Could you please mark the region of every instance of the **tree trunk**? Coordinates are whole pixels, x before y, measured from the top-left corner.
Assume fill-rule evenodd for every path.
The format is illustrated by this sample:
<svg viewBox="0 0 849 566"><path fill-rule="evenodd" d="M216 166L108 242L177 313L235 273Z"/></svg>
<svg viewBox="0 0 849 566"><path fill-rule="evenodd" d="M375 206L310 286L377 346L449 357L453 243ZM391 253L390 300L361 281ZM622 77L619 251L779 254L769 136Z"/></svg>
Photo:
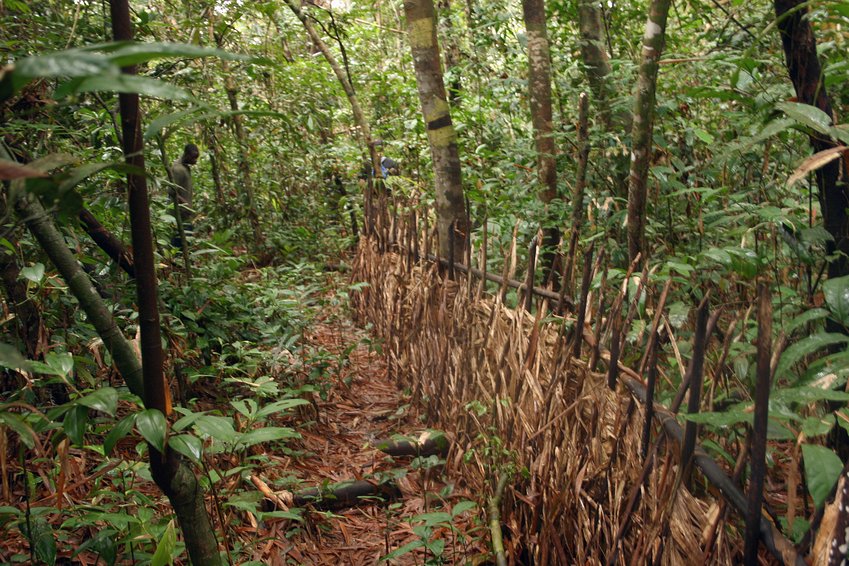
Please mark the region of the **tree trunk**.
<svg viewBox="0 0 849 566"><path fill-rule="evenodd" d="M132 253L126 247L123 242L104 227L91 212L84 208L79 213L78 217L83 228L96 244L132 278L135 278L135 272Z"/></svg>
<svg viewBox="0 0 849 566"><path fill-rule="evenodd" d="M39 359L39 338L41 333L42 319L36 304L27 297L27 283L20 278L20 267L17 260L16 254L4 246L0 246L0 276L9 309L14 315L14 323L19 338L26 352L29 359ZM6 238L13 249L18 249L17 230L7 233ZM7 217L5 195L0 195L0 217Z"/></svg>
<svg viewBox="0 0 849 566"><path fill-rule="evenodd" d="M546 25L545 0L523 0L523 15L527 32L528 44L529 74L528 83L531 115L537 152L538 174L541 187L539 197L546 207L545 220L543 224L544 238L542 257L545 273L544 280L549 282L556 271L556 249L560 239L560 232L549 209L550 203L558 197L556 161L556 147L553 135L553 112L552 107L550 51Z"/></svg>
<svg viewBox="0 0 849 566"><path fill-rule="evenodd" d="M453 23L451 16L451 4L450 0L440 0L439 4L439 8L442 13L443 35L446 39L446 48L444 57L445 61L445 67L451 74L451 83L448 89L448 95L452 106L459 106L462 84L459 66L460 61L459 32L454 30Z"/></svg>
<svg viewBox="0 0 849 566"><path fill-rule="evenodd" d="M629 178L627 226L629 253L630 262L634 260L638 253L643 253L643 262L646 258L645 239L647 180L652 151L653 121L655 108L656 86L659 60L663 51L667 18L671 0L651 0L649 13L643 38L642 57L637 84L633 115L631 164Z"/></svg>
<svg viewBox="0 0 849 566"><path fill-rule="evenodd" d="M253 230L254 244L257 249L261 248L264 241L264 236L261 229L254 188L250 163L249 145L240 114L234 114L231 119L239 148L239 162L240 184L243 189L247 207L248 216ZM221 60L222 70L225 75L225 90L231 110L235 112L239 110L237 98L237 89L232 75L229 71L226 61Z"/></svg>
<svg viewBox="0 0 849 566"><path fill-rule="evenodd" d="M405 0L404 5L419 94L432 156L436 185L436 202L440 255L444 257L463 258L468 230L456 135L451 118L443 79L436 33L436 17L433 0Z"/></svg>
<svg viewBox="0 0 849 566"><path fill-rule="evenodd" d="M128 174L127 181L133 251L135 261L145 406L149 409L156 409L167 416L171 411L171 399L163 371L163 355L158 307L158 286L154 265L152 229L146 181L143 145L139 112L139 96L134 93L122 93L119 97L125 159L137 172ZM176 453L167 448L164 454L149 445L151 473L155 481L169 499L181 525L190 559L194 564L216 566L221 563L215 533L204 504L203 494L193 472L184 465ZM114 41L133 41L128 0L110 0L110 11ZM124 67L121 72L135 75L135 67Z"/></svg>
<svg viewBox="0 0 849 566"><path fill-rule="evenodd" d="M809 19L807 6L800 8L803 0L775 0L774 5L788 70L799 102L817 107L829 116L833 116L830 100L826 89L825 80L817 54L816 40ZM849 274L849 218L846 211L849 206L849 171L845 159L837 159L816 170L818 196L825 227L834 240L827 243L827 251L829 255L837 253L837 258L828 265L828 274L831 279ZM815 153L837 146L835 139L814 131L810 136L810 143ZM834 325L831 331L839 331L839 325Z"/></svg>
<svg viewBox="0 0 849 566"><path fill-rule="evenodd" d="M601 6L599 0L578 0L578 10L581 53L588 82L595 98L602 122L607 131L623 134L630 131L632 119L630 112L623 110L614 113L611 108L611 102L615 95L614 89L610 82L612 70L605 44L605 32L603 27Z"/></svg>
<svg viewBox="0 0 849 566"><path fill-rule="evenodd" d="M378 192L382 194L383 188L380 160L374 141L369 124L361 107L355 90L345 71L327 45L319 35L310 21L302 11L299 0L285 0L287 5L301 22L313 42L320 50L333 71L344 91L351 106L355 124L359 128L363 143L366 145L377 185ZM365 230L367 234L371 231L373 219L370 207L370 199L367 194L366 203L366 215Z"/></svg>

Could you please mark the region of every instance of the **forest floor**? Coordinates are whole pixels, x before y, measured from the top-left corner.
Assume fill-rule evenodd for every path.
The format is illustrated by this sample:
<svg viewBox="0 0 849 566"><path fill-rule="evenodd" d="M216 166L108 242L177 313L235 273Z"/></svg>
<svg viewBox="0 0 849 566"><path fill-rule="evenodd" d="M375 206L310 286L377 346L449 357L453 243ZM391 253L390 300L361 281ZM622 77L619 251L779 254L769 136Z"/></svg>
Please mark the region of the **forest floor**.
<svg viewBox="0 0 849 566"><path fill-rule="evenodd" d="M218 455L213 464L219 473L212 513L219 541L225 523L231 564L293 565L480 564L488 559L488 533L480 502L464 488L462 478L449 477L444 461L437 458L391 457L375 448L375 441L402 434L415 439L426 430L419 413L388 375L385 360L365 330L357 328L346 315L333 306L322 312L303 335L300 361L291 354L279 369L320 391L304 394L313 401L273 423L293 427L301 436L287 441L284 448L270 444L253 446L250 452L264 462L258 465ZM167 516L172 512L167 500L152 482L136 452L140 439L132 434L115 445L120 457L106 458L92 450L61 444L55 459L48 450L29 472L32 514L57 564L88 566L103 564L128 564L152 556L148 553L162 540ZM245 473L278 495L280 486L294 491L350 480L364 480L376 483L391 478L401 494L393 500L373 499L345 509L321 512L308 506L300 511L300 519L263 516L233 503L243 497L262 498ZM0 563L34 563L34 552L22 529L0 522L6 534L0 541ZM18 483L4 486L8 501L21 508L0 507L0 519L4 512L24 514L27 487ZM226 407L226 399L209 390L200 391L195 410L218 411ZM2 462L10 473L20 473L13 462ZM121 414L135 410L122 402ZM267 501L261 507L269 512L275 506ZM117 534L126 532L134 524L136 535ZM188 564L184 554L173 563ZM212 492L207 493L207 503L212 505ZM43 480L37 489L34 479L39 477Z"/></svg>
<svg viewBox="0 0 849 566"><path fill-rule="evenodd" d="M451 517L451 511L458 503L476 499L461 488L462 478L445 477L442 462L431 459L393 458L374 448L374 442L398 434L415 437L424 430L418 413L402 390L389 378L384 358L368 346L365 332L337 319L332 322L320 322L306 333L306 344L338 355L351 344L358 343L329 389L326 400L318 400L316 422L301 429L303 456L291 460L292 469L306 486L352 479L375 479L391 476L403 495L398 499L328 513L308 512L302 531L289 539L284 549L269 557L274 563L368 565L376 564L385 556L400 549L414 547L411 551L387 562L393 564L451 563L463 556L462 563L485 562L487 555L480 508L475 508ZM459 509L472 506L466 502Z"/></svg>

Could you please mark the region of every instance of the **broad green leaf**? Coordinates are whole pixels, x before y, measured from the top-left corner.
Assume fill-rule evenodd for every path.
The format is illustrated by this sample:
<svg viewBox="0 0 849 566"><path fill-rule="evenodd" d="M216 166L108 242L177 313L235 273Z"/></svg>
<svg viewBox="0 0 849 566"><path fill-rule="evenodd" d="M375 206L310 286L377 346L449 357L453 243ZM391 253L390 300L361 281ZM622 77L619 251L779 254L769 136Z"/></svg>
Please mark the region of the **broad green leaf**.
<svg viewBox="0 0 849 566"><path fill-rule="evenodd" d="M123 167L123 164L104 162L87 163L70 171L69 175L60 183L58 189L61 194L72 189L88 178L104 170Z"/></svg>
<svg viewBox="0 0 849 566"><path fill-rule="evenodd" d="M201 460L203 448L202 442L195 436L188 434L181 434L169 438L169 447L193 461L198 462Z"/></svg>
<svg viewBox="0 0 849 566"><path fill-rule="evenodd" d="M197 107L161 116L150 122L144 133L144 139L147 140L152 138L158 134L163 129L171 125L179 122L200 111L201 109Z"/></svg>
<svg viewBox="0 0 849 566"><path fill-rule="evenodd" d="M820 332L805 338L788 347L782 354L776 370L776 379L787 379L790 368L807 356L833 345L849 343L849 336L841 334Z"/></svg>
<svg viewBox="0 0 849 566"><path fill-rule="evenodd" d="M118 393L114 388L108 387L104 387L88 395L74 401L74 403L99 411L106 413L113 417L117 409L118 397Z"/></svg>
<svg viewBox="0 0 849 566"><path fill-rule="evenodd" d="M17 414L2 410L0 410L0 424L7 426L12 430L17 433L21 441L26 447L31 449L35 446L37 437L35 431L23 420Z"/></svg>
<svg viewBox="0 0 849 566"><path fill-rule="evenodd" d="M416 549L424 546L424 542L420 539L416 539L396 549L384 556L380 558L380 562L382 562L398 558Z"/></svg>
<svg viewBox="0 0 849 566"><path fill-rule="evenodd" d="M0 343L0 366L12 369L28 369L29 363L27 359L20 353L18 349L11 345L4 343Z"/></svg>
<svg viewBox="0 0 849 566"><path fill-rule="evenodd" d="M32 542L34 553L38 560L45 563L49 566L53 566L56 562L57 554L57 547L53 530L50 524L46 521L44 517L39 516L32 519L29 523L23 522L21 528ZM28 523L31 527L27 527Z"/></svg>
<svg viewBox="0 0 849 566"><path fill-rule="evenodd" d="M125 42L111 47L110 45L106 56L112 64L120 67L134 65L158 59L169 58L180 58L184 59L191 58L214 57L231 60L249 60L250 56L228 52L223 50L190 44L178 43L153 42L147 43L137 42L133 43Z"/></svg>
<svg viewBox="0 0 849 566"><path fill-rule="evenodd" d="M752 423L753 413L745 411L742 407L738 408L733 408L724 412L705 412L693 414L687 414L683 415L686 420L700 424L705 424L719 428L732 426L743 422Z"/></svg>
<svg viewBox="0 0 849 566"><path fill-rule="evenodd" d="M460 501L452 507L451 511L451 515L454 517L458 516L465 512L476 508L477 504L472 501Z"/></svg>
<svg viewBox="0 0 849 566"><path fill-rule="evenodd" d="M282 412L295 407L309 404L309 401L299 398L294 398L290 399L283 399L279 401L271 403L260 408L257 414L257 418L262 418L277 413Z"/></svg>
<svg viewBox="0 0 849 566"><path fill-rule="evenodd" d="M411 522L423 522L424 525L431 526L450 523L452 518L451 514L446 512L432 512L416 515L411 518Z"/></svg>
<svg viewBox="0 0 849 566"><path fill-rule="evenodd" d="M826 303L834 318L845 327L849 328L849 276L844 276L839 278L829 279L824 283L823 288Z"/></svg>
<svg viewBox="0 0 849 566"><path fill-rule="evenodd" d="M832 401L849 401L849 393L846 392L812 386L799 386L801 387L783 388L778 388L772 395L772 399L777 402L807 404L825 400Z"/></svg>
<svg viewBox="0 0 849 566"><path fill-rule="evenodd" d="M36 263L31 266L28 266L20 269L20 275L24 278L35 283L39 283L42 281L45 271L45 266L41 263Z"/></svg>
<svg viewBox="0 0 849 566"><path fill-rule="evenodd" d="M191 94L179 87L163 81L143 76L119 74L121 75L94 76L65 83L57 88L54 95L57 99L61 99L71 94L90 92L103 92L136 93L152 97L174 100L189 100L193 98Z"/></svg>
<svg viewBox="0 0 849 566"><path fill-rule="evenodd" d="M789 335L795 330L804 326L813 321L827 317L829 313L825 309L819 308L815 308L808 310L796 317L784 325L783 329L786 334Z"/></svg>
<svg viewBox="0 0 849 566"><path fill-rule="evenodd" d="M300 438L300 434L288 427L264 427L247 432L240 436L238 440L238 444L242 444L249 446L261 443L270 442L294 438Z"/></svg>
<svg viewBox="0 0 849 566"><path fill-rule="evenodd" d="M142 437L160 452L164 451L165 442L167 431L167 423L163 413L156 409L146 409L136 415L135 423Z"/></svg>
<svg viewBox="0 0 849 566"><path fill-rule="evenodd" d="M120 420L108 433L104 439L103 446L104 452L107 456L110 455L115 445L132 431L136 416L135 414L131 414Z"/></svg>
<svg viewBox="0 0 849 566"><path fill-rule="evenodd" d="M78 446L82 446L84 442L85 429L88 419L88 409L83 406L75 406L66 412L63 422L63 428L66 434L73 444Z"/></svg>
<svg viewBox="0 0 849 566"><path fill-rule="evenodd" d="M217 441L227 443L233 442L236 438L237 434L233 426L231 418L208 415L203 415L195 421L194 426L199 432L212 438Z"/></svg>
<svg viewBox="0 0 849 566"><path fill-rule="evenodd" d="M829 433L835 424L835 419L833 414L830 414L823 417L809 417L803 420L801 426L802 433L808 438L813 438L824 435Z"/></svg>
<svg viewBox="0 0 849 566"><path fill-rule="evenodd" d="M796 102L779 102L775 106L797 122L813 129L821 133L828 134L832 124L832 120L830 116L818 108L810 105Z"/></svg>
<svg viewBox="0 0 849 566"><path fill-rule="evenodd" d="M173 560L172 556L176 547L176 530L172 519L168 524L162 537L158 543L155 551L150 563L153 566L163 566L173 564Z"/></svg>
<svg viewBox="0 0 849 566"><path fill-rule="evenodd" d="M812 497L817 508L822 506L841 473L843 465L839 457L831 450L822 446L803 443L802 448L807 488Z"/></svg>

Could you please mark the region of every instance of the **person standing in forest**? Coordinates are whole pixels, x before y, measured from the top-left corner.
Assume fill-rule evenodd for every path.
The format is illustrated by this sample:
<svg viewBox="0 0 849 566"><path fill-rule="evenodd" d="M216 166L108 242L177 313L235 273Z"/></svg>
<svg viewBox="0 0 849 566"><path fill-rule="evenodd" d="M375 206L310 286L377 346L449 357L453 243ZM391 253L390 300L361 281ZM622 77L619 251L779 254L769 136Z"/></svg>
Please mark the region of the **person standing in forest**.
<svg viewBox="0 0 849 566"><path fill-rule="evenodd" d="M178 232L172 239L172 246L177 248L182 247L182 243L179 230L181 225L183 234L187 235L193 230L192 222L194 217L193 202L193 190L191 168L197 161L199 157L199 149L195 144L189 143L184 148L182 156L173 162L170 168L171 186L169 190L169 195L174 203L178 226Z"/></svg>

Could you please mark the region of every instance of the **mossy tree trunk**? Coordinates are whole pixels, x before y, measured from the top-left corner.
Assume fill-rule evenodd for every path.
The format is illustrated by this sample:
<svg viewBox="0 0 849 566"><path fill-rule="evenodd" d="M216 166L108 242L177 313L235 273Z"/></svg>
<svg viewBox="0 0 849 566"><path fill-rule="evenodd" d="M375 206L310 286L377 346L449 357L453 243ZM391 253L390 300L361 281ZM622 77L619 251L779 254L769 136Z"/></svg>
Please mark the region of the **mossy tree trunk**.
<svg viewBox="0 0 849 566"><path fill-rule="evenodd" d="M646 258L645 236L647 189L647 180L652 151L653 124L656 96L656 84L660 57L664 48L666 24L671 0L651 0L645 29L640 66L634 105L633 118L631 164L629 176L627 221L628 246L630 262L641 252L644 262Z"/></svg>
<svg viewBox="0 0 849 566"><path fill-rule="evenodd" d="M436 33L437 27L436 15L433 0L404 0L404 7L407 20L408 36L412 52L419 96L421 103L434 168L436 187L437 227L441 257L463 258L468 229L456 133L451 118L445 88Z"/></svg>

